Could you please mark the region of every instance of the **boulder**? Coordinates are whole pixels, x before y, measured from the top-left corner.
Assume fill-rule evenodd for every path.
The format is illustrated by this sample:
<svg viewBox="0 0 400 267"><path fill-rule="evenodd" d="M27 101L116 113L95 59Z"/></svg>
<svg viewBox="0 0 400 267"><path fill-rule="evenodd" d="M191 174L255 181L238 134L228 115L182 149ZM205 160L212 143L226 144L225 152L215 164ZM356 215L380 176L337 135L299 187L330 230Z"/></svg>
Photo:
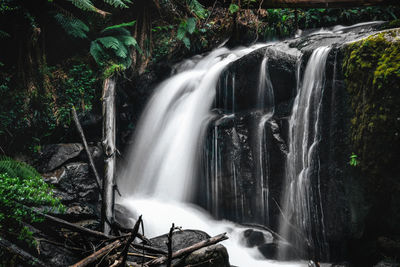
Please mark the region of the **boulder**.
<svg viewBox="0 0 400 267"><path fill-rule="evenodd" d="M38 171L42 173L46 173L52 171L61 166L68 161L78 156L84 148L82 144L76 143L72 143L68 144L58 144L44 145L40 153Z"/></svg>
<svg viewBox="0 0 400 267"><path fill-rule="evenodd" d="M272 243L267 243L260 245L257 247L259 251L264 257L268 259L272 259L276 260L277 259L281 259L281 255L279 255L279 251L286 251L284 256L284 260L296 260L300 259L296 252L296 250L289 244L282 242L274 242Z"/></svg>
<svg viewBox="0 0 400 267"><path fill-rule="evenodd" d="M76 217L92 217L96 212L96 205L99 199L99 194L95 180L95 179L89 170L89 165L86 163L77 162L75 163L70 163L52 172L43 174L43 177L46 182L52 184L54 187L53 191L55 196L60 198L62 203L67 206L66 214Z"/></svg>
<svg viewBox="0 0 400 267"><path fill-rule="evenodd" d="M210 246L197 250L190 254L182 260L178 259L173 260L173 266L200 266L207 267L205 266L216 267L230 267L228 254L226 249L222 244L218 244ZM207 233L197 230L185 230L181 231L174 232L172 240L172 248L173 252L188 247L197 243L210 237ZM152 246L167 251L168 249L167 245L168 239L168 235L167 234L150 239ZM140 262L140 258L136 256L129 256L129 260L135 262Z"/></svg>

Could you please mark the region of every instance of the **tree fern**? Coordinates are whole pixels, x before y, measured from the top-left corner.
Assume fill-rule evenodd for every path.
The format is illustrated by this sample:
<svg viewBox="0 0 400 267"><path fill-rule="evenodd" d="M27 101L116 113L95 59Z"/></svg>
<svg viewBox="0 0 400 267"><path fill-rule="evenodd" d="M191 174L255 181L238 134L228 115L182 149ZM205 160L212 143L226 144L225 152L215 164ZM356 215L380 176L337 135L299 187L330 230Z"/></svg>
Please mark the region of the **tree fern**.
<svg viewBox="0 0 400 267"><path fill-rule="evenodd" d="M101 33L102 36L93 41L92 40L90 51L91 54L97 63L101 66L106 68L111 65L122 65L127 69L131 64L131 60L129 50L132 47L136 49L141 53L142 52L135 38L132 37L131 34L125 27L133 26L135 24L135 20L131 22L125 23L108 27L102 30Z"/></svg>
<svg viewBox="0 0 400 267"><path fill-rule="evenodd" d="M34 178L41 177L41 175L31 166L23 162L20 162L4 156L0 156L0 173L5 174L7 174L12 177L29 178Z"/></svg>
<svg viewBox="0 0 400 267"><path fill-rule="evenodd" d="M87 38L87 34L86 34L89 30L89 28L85 23L78 19L74 17L68 16L66 16L60 13L57 13L54 17L55 19L66 32L68 34L76 38L86 39Z"/></svg>
<svg viewBox="0 0 400 267"><path fill-rule="evenodd" d="M89 0L70 0L70 2L78 8L85 11L96 11L96 9L92 2Z"/></svg>

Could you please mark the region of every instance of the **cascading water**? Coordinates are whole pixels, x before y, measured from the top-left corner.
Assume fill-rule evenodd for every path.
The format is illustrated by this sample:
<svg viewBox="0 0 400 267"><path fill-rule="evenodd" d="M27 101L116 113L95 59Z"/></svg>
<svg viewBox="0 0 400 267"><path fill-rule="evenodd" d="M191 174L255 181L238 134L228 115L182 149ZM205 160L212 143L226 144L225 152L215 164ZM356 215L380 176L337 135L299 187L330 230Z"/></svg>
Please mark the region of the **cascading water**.
<svg viewBox="0 0 400 267"><path fill-rule="evenodd" d="M147 235L154 236L165 233L173 222L184 228L194 228L206 231L213 236L222 232L229 232L230 239L224 242L229 251L231 263L240 266L265 266L266 262L257 250L244 247L240 245L240 233L247 229L228 222L219 222L214 220L204 211L200 210L188 202L193 191L193 180L197 166L196 162L200 147L203 141L207 123L210 119L210 108L215 96L216 87L220 74L228 64L264 45L258 45L252 47L230 51L224 48L216 50L201 60L189 69L177 74L161 84L145 109L131 153L132 164L119 176L118 186L124 197L116 201L122 205L130 209L136 214L142 214L146 227ZM214 188L211 192L218 193L218 188ZM218 173L218 161L214 171ZM271 260L268 266L276 266ZM216 147L214 153L218 153L218 143ZM290 264L289 266L300 266L301 264ZM286 266L283 262L278 266ZM219 186L218 180L214 186Z"/></svg>
<svg viewBox="0 0 400 267"><path fill-rule="evenodd" d="M118 186L123 196L116 201L138 215L143 215L147 235L151 237L166 233L172 223L183 227L203 230L212 235L228 232L229 239L223 243L228 248L231 264L239 266L305 266L304 262L285 263L266 260L260 252L260 247L248 248L243 246L243 231L249 228L226 221L218 221L214 219L232 218L239 222L279 224L281 235L294 246L283 244L282 247L296 247L301 257L329 258L324 226L324 214L321 201L319 148L321 137L321 115L326 66L331 44L353 40L367 33L352 34L342 27L339 34L333 31L317 32L304 42L302 38L294 39L292 43L283 42L270 45L261 45L233 50L219 48L206 56L186 61L175 69L175 74L160 85L146 107L139 123L129 158L129 164L119 176ZM234 62L254 51L261 48L272 53L250 58L259 60L259 72L250 73L246 70L225 71ZM308 62L301 81L301 62L295 65L303 49L292 48L323 40L329 34L329 41L321 41L325 45L315 49ZM204 206L214 217L192 204L197 189L196 178L202 173ZM251 76L254 82L251 88L246 85L244 90L252 90L251 101L241 98L245 94L235 87L243 85L243 77ZM280 198L283 216L280 223L275 222L270 215L277 217L279 213L274 205L270 205L270 200ZM273 79L278 70L284 72L289 81ZM295 86L290 83L297 69L297 92L293 103ZM272 244L272 238L262 245L282 245L281 238ZM275 164L280 168L286 167L285 174L277 173ZM275 181L284 176L286 185L282 185ZM288 64L280 64L281 56L287 59ZM287 147L285 143L285 128L288 132ZM225 214L227 205L232 210L230 214ZM283 187L283 194L275 194ZM286 249L280 255L285 258ZM282 84L290 86L283 89ZM296 85L296 76L292 82ZM216 110L211 110L214 103ZM273 147L272 138L276 142ZM254 70L253 64L248 64Z"/></svg>
<svg viewBox="0 0 400 267"><path fill-rule="evenodd" d="M256 138L258 142L258 167L259 187L260 219L261 223L269 225L269 190L268 186L269 170L269 157L265 132L266 123L270 120L273 115L274 109L274 93L268 67L268 57L265 55L261 63L258 86L258 107L262 113L262 115L258 119Z"/></svg>
<svg viewBox="0 0 400 267"><path fill-rule="evenodd" d="M318 146L320 139L320 120L323 91L325 80L325 68L328 56L331 48L327 47L319 47L312 54L307 64L301 85L299 87L292 110L292 114L289 121L289 152L287 157L286 170L286 185L283 195L283 215L280 232L285 238L295 244L297 248L304 249L303 254L305 255L310 254L315 257L326 256L328 251L325 239L324 223L323 218L323 210L321 205ZM286 258L285 251L283 251L281 257Z"/></svg>

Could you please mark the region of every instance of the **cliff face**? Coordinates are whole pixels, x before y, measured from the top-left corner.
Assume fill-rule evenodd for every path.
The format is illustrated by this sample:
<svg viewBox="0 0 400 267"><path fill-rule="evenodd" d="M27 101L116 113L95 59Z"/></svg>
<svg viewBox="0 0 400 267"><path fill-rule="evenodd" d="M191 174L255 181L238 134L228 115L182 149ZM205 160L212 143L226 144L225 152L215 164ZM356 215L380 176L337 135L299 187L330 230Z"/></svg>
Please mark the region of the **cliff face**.
<svg viewBox="0 0 400 267"><path fill-rule="evenodd" d="M296 94L296 81L301 77L311 53L318 46L332 46L327 60L320 119L320 139L318 147L319 167L318 174L319 178L320 202L323 211L326 240L329 245L329 260L351 259L363 266L369 266L384 256L395 258L398 253L398 231L399 183L398 178L399 168L395 161L399 158L399 108L396 104L399 98L399 29L375 33L353 30L347 34L317 35L286 41L277 46L273 45L258 50L233 63L222 76L214 111L215 117L210 126L204 154L205 174L200 172L198 202L218 217L245 223L260 223L278 229L286 167L285 159L288 152L288 121ZM259 101L258 90L260 67L265 57L268 57L268 69L274 93L275 111L273 117L263 127L263 147L260 151L259 121L265 111L257 106ZM219 202L215 203L215 192L204 194L214 182ZM261 188L268 188L268 194L266 198ZM260 183L260 174L268 178ZM350 163L352 155L356 162Z"/></svg>

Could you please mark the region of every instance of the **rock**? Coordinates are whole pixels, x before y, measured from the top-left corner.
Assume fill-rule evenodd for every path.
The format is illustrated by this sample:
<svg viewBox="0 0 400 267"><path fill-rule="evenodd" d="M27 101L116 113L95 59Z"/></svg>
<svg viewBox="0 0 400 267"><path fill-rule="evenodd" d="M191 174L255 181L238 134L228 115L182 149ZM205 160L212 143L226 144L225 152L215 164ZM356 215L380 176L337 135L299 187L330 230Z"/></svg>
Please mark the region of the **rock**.
<svg viewBox="0 0 400 267"><path fill-rule="evenodd" d="M72 143L68 144L58 144L44 145L40 153L39 164L38 168L37 168L39 172L44 173L52 171L68 161L76 157L80 154L83 149L83 145L78 143Z"/></svg>
<svg viewBox="0 0 400 267"><path fill-rule="evenodd" d="M341 262L339 263L334 263L329 267L351 267L352 265L350 263L346 262Z"/></svg>
<svg viewBox="0 0 400 267"><path fill-rule="evenodd" d="M267 242L266 241L266 240L263 233L259 231L251 229L248 229L243 232L244 243L246 247L253 247L261 245Z"/></svg>
<svg viewBox="0 0 400 267"><path fill-rule="evenodd" d="M43 177L46 182L52 184L54 187L53 191L55 196L60 198L62 203L67 206L66 214L76 217L93 217L96 213L96 209L95 207L99 199L99 195L95 179L89 171L89 165L85 163L81 163L70 163L50 173L43 174Z"/></svg>
<svg viewBox="0 0 400 267"><path fill-rule="evenodd" d="M373 266L376 267L400 267L400 263L385 261L381 261L375 265Z"/></svg>
<svg viewBox="0 0 400 267"><path fill-rule="evenodd" d="M182 264L179 264L179 266L187 266L208 267L210 266L215 267L230 267L229 260L229 256L227 251L225 247L221 244L212 245L195 251L186 257Z"/></svg>
<svg viewBox="0 0 400 267"><path fill-rule="evenodd" d="M192 253L187 256L183 262L178 259L174 260L172 264L180 264L176 266L201 266L226 267L230 267L229 261L229 257L226 249L222 244L217 244L207 247L203 248ZM210 237L207 233L197 230L185 230L174 232L172 240L172 248L173 252L188 247L197 243ZM167 251L167 240L168 242L167 234L160 236L150 239L152 246ZM130 261L135 261L139 262L141 258L128 256Z"/></svg>
<svg viewBox="0 0 400 267"><path fill-rule="evenodd" d="M135 213L134 215L131 210L128 209L124 206L117 203L114 206L114 221L116 222L122 227L126 229L132 229L134 226L136 222L137 217Z"/></svg>
<svg viewBox="0 0 400 267"><path fill-rule="evenodd" d="M287 251L286 252L284 260L298 260L299 258L294 248L290 245L286 243L280 242L276 242L272 243L266 243L259 246L258 245L258 249L265 258L270 259L281 259L281 257L278 252L283 250Z"/></svg>

